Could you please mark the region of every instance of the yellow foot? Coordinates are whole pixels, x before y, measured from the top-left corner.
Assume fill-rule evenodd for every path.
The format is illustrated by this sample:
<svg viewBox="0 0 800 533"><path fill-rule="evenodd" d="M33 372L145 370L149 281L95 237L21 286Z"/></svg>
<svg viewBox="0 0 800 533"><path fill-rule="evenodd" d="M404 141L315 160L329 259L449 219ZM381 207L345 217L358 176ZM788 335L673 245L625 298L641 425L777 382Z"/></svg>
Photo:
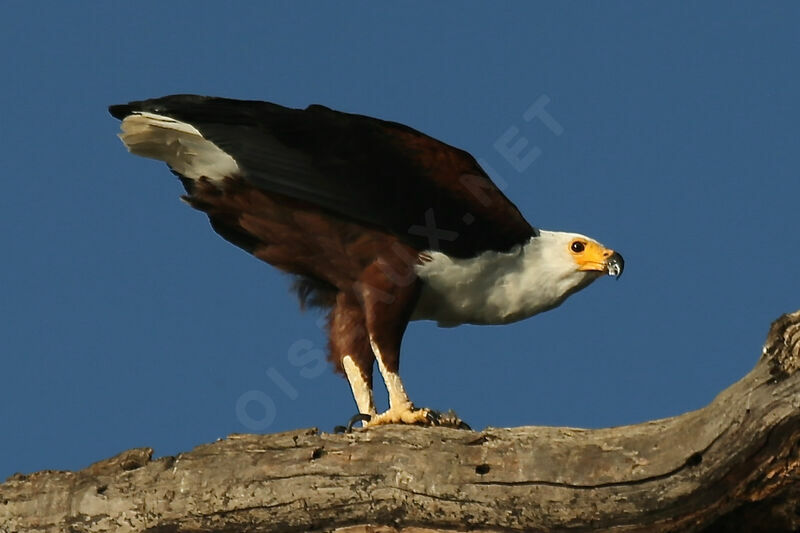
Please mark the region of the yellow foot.
<svg viewBox="0 0 800 533"><path fill-rule="evenodd" d="M470 426L463 421L451 410L445 413L441 413L426 408L416 409L410 403L400 408L390 409L380 414L357 414L352 417L346 426L334 426L334 433L351 433L355 424L361 421L364 428L390 424L401 424L448 427L449 428L471 430Z"/></svg>
<svg viewBox="0 0 800 533"><path fill-rule="evenodd" d="M436 418L432 411L426 408L416 409L410 403L403 406L392 408L382 413L375 415L368 421L364 423L364 427L371 427L389 424L407 424L430 425L435 424Z"/></svg>

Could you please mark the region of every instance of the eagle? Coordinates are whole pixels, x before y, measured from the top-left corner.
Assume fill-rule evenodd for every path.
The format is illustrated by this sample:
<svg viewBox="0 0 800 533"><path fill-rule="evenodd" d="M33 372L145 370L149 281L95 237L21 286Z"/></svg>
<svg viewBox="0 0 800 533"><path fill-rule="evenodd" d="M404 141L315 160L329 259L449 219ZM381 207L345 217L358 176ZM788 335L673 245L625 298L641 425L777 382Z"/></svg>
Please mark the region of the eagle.
<svg viewBox="0 0 800 533"><path fill-rule="evenodd" d="M182 199L192 207L206 213L213 229L223 238L282 271L292 274L301 307L314 306L326 309L330 362L348 381L359 412L355 418L367 427L389 424L438 424L437 411L414 407L399 375L401 341L410 320L432 320L443 326L511 323L554 308L603 275L621 276L624 266L623 256L586 235L533 228L470 154L399 123L334 110L318 104L297 110L266 102L191 95L172 95L108 107L112 116L122 121L119 137L131 153L165 162L187 191ZM378 414L373 398L373 373L375 362L388 391L389 409Z"/></svg>

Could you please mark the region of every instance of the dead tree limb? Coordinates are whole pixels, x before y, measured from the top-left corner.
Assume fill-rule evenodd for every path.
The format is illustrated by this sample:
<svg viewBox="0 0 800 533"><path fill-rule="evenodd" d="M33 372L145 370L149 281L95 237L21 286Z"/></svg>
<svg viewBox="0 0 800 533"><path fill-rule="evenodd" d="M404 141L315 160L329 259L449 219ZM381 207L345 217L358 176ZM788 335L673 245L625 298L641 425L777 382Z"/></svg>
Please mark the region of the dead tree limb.
<svg viewBox="0 0 800 533"><path fill-rule="evenodd" d="M800 334L800 311L779 318L772 326L759 362L747 376L720 394L708 407L679 416L632 426L595 430L547 427L491 428L478 432L440 428L386 427L342 435L322 434L313 429L270 435L235 435L179 455L151 460L152 449L133 449L77 472L49 471L13 476L0 486L0 531L9 532L178 532L405 531L532 531L709 532L794 531L800 528Z"/></svg>

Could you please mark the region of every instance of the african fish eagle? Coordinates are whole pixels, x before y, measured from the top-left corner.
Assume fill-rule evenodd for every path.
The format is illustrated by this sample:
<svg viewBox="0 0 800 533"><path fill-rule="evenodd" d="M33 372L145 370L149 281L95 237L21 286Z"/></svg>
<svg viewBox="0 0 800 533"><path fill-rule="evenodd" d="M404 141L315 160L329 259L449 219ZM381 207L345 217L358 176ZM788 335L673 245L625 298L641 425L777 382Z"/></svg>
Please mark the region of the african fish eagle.
<svg viewBox="0 0 800 533"><path fill-rule="evenodd" d="M438 421L431 410L413 406L398 375L401 341L409 320L435 320L441 325L511 323L553 308L603 274L620 276L625 265L620 254L583 235L534 229L469 154L401 124L337 111L318 105L296 110L270 103L188 95L175 95L111 106L110 113L122 121L120 138L132 154L164 161L186 188L185 202L207 214L216 233L269 264L296 276L295 286L302 304L328 308L329 360L348 380L364 426L392 423L429 424ZM378 415L373 399L372 378L375 361L389 393L389 409Z"/></svg>

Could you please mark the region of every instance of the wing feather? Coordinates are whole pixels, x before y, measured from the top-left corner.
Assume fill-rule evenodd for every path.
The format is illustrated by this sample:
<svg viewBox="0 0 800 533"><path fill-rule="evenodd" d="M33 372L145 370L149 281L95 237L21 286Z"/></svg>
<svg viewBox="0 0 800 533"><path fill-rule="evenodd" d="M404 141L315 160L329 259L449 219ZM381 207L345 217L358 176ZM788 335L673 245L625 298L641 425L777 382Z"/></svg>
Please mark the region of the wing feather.
<svg viewBox="0 0 800 533"><path fill-rule="evenodd" d="M312 203L334 214L378 227L395 235L418 250L438 250L455 257L472 257L485 250L505 251L528 240L536 232L469 154L401 124L332 110L315 104L304 110L287 108L266 102L234 100L190 95L174 95L110 107L113 116L122 119L132 114L151 113L181 121L189 125L234 160L240 177L263 190Z"/></svg>

